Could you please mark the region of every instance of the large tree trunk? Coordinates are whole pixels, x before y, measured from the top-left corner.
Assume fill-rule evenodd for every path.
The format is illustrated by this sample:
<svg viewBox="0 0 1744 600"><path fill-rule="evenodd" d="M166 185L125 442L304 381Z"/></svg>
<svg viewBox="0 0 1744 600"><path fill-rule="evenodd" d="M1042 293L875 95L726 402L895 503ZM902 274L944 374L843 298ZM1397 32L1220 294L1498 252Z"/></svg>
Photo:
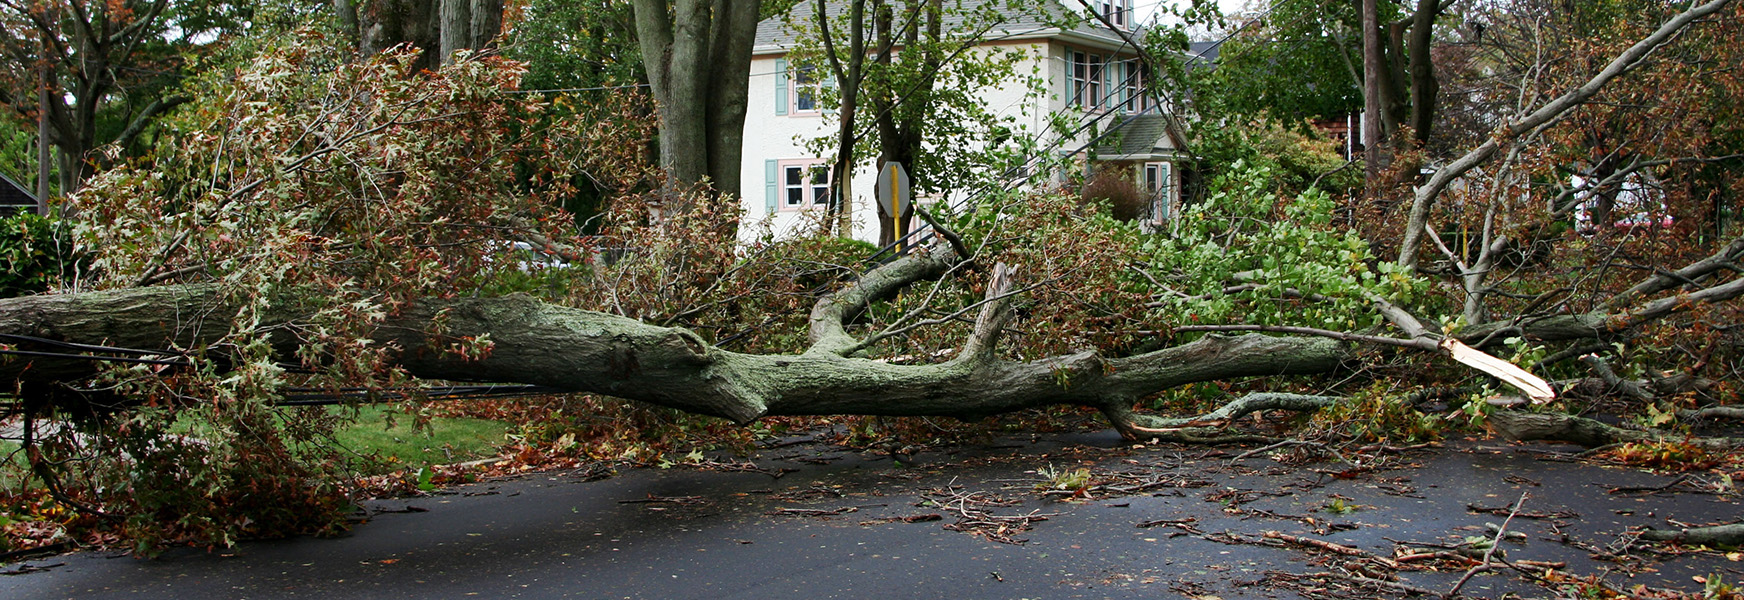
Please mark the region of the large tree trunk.
<svg viewBox="0 0 1744 600"><path fill-rule="evenodd" d="M829 204L831 218L825 219L825 229L834 228L842 237L852 236L852 180L857 140L857 115L866 54L866 30L865 26L866 0L852 0L849 11L847 59L845 63L839 54L831 32L826 0L819 0L813 12L818 24L832 74L839 83L841 94L838 112L837 151L831 170L832 191ZM888 57L891 49L883 45L878 51L879 57Z"/></svg>
<svg viewBox="0 0 1744 600"><path fill-rule="evenodd" d="M1361 20L1363 61L1363 90L1364 106L1361 139L1364 146L1364 157L1367 186L1371 195L1375 193L1383 163L1382 144L1385 134L1383 125L1386 121L1384 50L1382 44L1377 0L1361 0Z"/></svg>
<svg viewBox="0 0 1744 600"><path fill-rule="evenodd" d="M745 423L763 416L844 414L949 416L970 419L1027 408L1061 404L1093 407L1124 421L1115 423L1129 434L1145 435L1145 428L1181 424L1131 414L1132 403L1155 392L1192 382L1250 376L1325 372L1338 366L1347 348L1333 339L1259 336L1211 336L1159 351L1128 357L1106 357L1086 352L1026 362L999 360L992 348L1008 312L984 312L982 328L955 360L940 364L904 366L852 356L860 344L845 333L844 323L874 300L917 280L941 275L954 262L922 255L908 257L874 271L859 284L822 299L813 314L813 348L793 356L740 354L713 347L690 330L653 326L623 317L547 304L524 296L423 301L380 323L370 335L375 342L399 349L391 360L414 376L443 380L522 383L622 397ZM67 347L19 338L140 349L199 348L218 340L235 313L210 285L185 285L0 299L0 333L20 352L66 352ZM0 361L0 377L16 379L26 397L54 397L64 384L93 375L95 361L41 356ZM486 336L495 344L485 359L469 360L438 350L458 336ZM272 343L283 360L294 362L299 342L287 336ZM430 324L439 312L446 322L445 338L432 338ZM291 322L299 315L277 314L268 321ZM1301 403L1276 399L1284 409Z"/></svg>
<svg viewBox="0 0 1744 600"><path fill-rule="evenodd" d="M1434 27L1436 19L1440 14L1440 0L1419 0L1411 24L1407 50L1411 83L1409 105L1410 110L1408 124L1413 130L1414 138L1420 143L1427 143L1432 130L1436 112L1439 83L1435 75L1431 46L1434 38Z"/></svg>
<svg viewBox="0 0 1744 600"><path fill-rule="evenodd" d="M504 7L503 0L333 0L337 17L342 27L355 36L359 53L363 55L373 54L405 43L420 49L422 53L413 66L418 69L434 69L449 61L455 51L487 49L501 32Z"/></svg>
<svg viewBox="0 0 1744 600"><path fill-rule="evenodd" d="M739 189L750 58L761 2L756 0L715 1L701 0L637 0L633 3L638 38L659 115L660 161L676 185L687 187L707 180L717 194L736 194Z"/></svg>
<svg viewBox="0 0 1744 600"><path fill-rule="evenodd" d="M408 44L423 51L413 67L417 69L435 69L440 65L439 9L438 0L335 0L339 2L356 1L358 54L371 55L401 44Z"/></svg>
<svg viewBox="0 0 1744 600"><path fill-rule="evenodd" d="M875 25L879 48L892 48L898 33L903 33L905 40L901 47L927 49L916 56L904 56L902 60L918 62L915 72L933 74L943 67L944 58L936 53L943 34L942 22L943 8L938 0L918 0L908 4L902 21L908 28L903 32L894 32L892 11L885 5L878 6L879 12ZM873 99L873 109L876 114L881 154L879 164L894 162L904 165L913 180L919 182L925 181L927 174L917 167L915 158L922 152L922 124L915 121L914 112L902 109L903 98L883 97ZM880 203L878 210L880 225L879 243L886 246L896 242L896 219L906 220L913 218L913 205L893 218ZM906 94L925 95L932 90L935 80L930 74ZM879 55L880 62L889 64L893 52L884 52ZM925 44L921 43L924 28Z"/></svg>

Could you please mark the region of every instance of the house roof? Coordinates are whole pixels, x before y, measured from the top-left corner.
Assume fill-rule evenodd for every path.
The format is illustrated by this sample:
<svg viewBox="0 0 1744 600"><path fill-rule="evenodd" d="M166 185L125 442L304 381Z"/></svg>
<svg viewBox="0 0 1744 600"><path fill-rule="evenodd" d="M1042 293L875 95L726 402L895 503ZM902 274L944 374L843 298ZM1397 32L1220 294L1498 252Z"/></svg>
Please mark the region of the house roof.
<svg viewBox="0 0 1744 600"><path fill-rule="evenodd" d="M1191 42L1187 50L1187 54L1189 58L1188 63L1190 67L1215 64L1220 54L1220 50L1223 40L1207 41Z"/></svg>
<svg viewBox="0 0 1744 600"><path fill-rule="evenodd" d="M966 16L982 10L1000 11L1007 19L990 28L985 36L986 40L1010 40L1058 38L1077 43L1113 49L1125 48L1126 42L1119 34L1091 20L1082 20L1070 29L1062 29L1048 22L1073 13L1057 0L1044 0L1034 10L1014 11L1002 7L1007 3L1000 0L959 0L960 10L947 11L942 27L945 31L954 31L965 25ZM796 35L787 22L810 22L815 12L815 2L801 1L788 15L771 17L759 23L754 43L754 54L782 53L793 46ZM849 4L844 0L828 0L825 8L827 16L836 17L845 14ZM1141 32L1133 32L1134 37L1142 37Z"/></svg>
<svg viewBox="0 0 1744 600"><path fill-rule="evenodd" d="M1173 150L1160 144L1170 135L1171 116L1159 113L1144 113L1130 116L1120 122L1115 130L1102 138L1095 148L1097 156L1105 158L1153 156L1159 153L1169 153Z"/></svg>
<svg viewBox="0 0 1744 600"><path fill-rule="evenodd" d="M4 174L0 172L0 215L10 214L12 212L27 209L34 210L37 202L36 197L23 186Z"/></svg>

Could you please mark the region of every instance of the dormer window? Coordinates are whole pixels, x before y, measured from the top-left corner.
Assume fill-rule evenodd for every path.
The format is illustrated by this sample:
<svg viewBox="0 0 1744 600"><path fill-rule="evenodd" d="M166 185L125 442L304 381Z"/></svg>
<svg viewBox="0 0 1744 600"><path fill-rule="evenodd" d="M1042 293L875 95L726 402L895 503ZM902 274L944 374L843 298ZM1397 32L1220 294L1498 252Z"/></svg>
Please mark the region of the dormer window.
<svg viewBox="0 0 1744 600"><path fill-rule="evenodd" d="M1133 9L1132 0L1098 0L1095 4L1099 14L1107 19L1114 27L1125 30L1129 30L1133 27L1132 18Z"/></svg>

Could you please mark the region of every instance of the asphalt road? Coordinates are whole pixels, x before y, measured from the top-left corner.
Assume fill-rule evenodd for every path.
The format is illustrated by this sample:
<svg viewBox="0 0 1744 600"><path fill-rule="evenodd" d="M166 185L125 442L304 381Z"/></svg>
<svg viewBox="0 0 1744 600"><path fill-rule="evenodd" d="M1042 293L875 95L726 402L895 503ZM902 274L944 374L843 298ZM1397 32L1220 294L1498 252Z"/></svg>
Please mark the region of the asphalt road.
<svg viewBox="0 0 1744 600"><path fill-rule="evenodd" d="M1738 495L1720 496L1680 484L1659 492L1611 492L1618 486L1655 487L1674 481L1671 475L1547 460L1543 450L1482 443L1405 454L1388 468L1343 479L1339 463L1284 466L1263 455L1238 462L1194 447L1128 448L1107 433L1038 437L898 459L795 445L751 457L762 470L793 469L780 475L687 468L627 470L612 478L588 482L580 473L549 473L465 486L441 495L371 503L377 514L342 538L251 542L221 553L177 549L150 561L97 552L28 560L25 574L0 577L0 598L174 598L181 600L252 598L794 598L1208 598L1375 597L1380 591L1341 592L1302 575L1349 570L1349 558L1306 549L1253 544L1269 529L1391 556L1395 541L1454 543L1504 519L1472 508L1506 508L1524 493L1531 494L1508 529L1527 534L1523 541L1502 543L1509 560L1566 561L1570 574L1603 575L1610 584L1700 591L1696 576L1744 580L1744 565L1716 552L1671 557L1637 552L1621 560L1593 561L1593 550L1619 547L1630 527L1726 521L1740 516ZM1039 469L1063 474L1081 468L1120 472L1151 487L1132 495L1100 494L1066 503L1038 493ZM1551 592L1516 575L1479 574L1461 590L1473 597L1547 597ZM1463 569L1399 572L1402 584L1438 591L1451 589ZM958 501L995 523L956 532ZM984 531L1022 544L1000 543L973 531ZM1020 516L1043 517L1022 530Z"/></svg>

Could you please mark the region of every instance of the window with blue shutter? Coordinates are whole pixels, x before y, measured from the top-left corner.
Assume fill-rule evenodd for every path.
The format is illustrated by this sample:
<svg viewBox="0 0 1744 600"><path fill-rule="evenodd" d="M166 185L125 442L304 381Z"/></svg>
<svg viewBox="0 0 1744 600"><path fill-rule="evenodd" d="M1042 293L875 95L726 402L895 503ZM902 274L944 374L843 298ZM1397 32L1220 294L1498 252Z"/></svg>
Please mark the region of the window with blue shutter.
<svg viewBox="0 0 1744 600"><path fill-rule="evenodd" d="M821 90L832 92L836 89L837 84L833 74L827 74L822 80L820 84ZM822 111L826 113L834 114L836 110L835 108L829 108Z"/></svg>
<svg viewBox="0 0 1744 600"><path fill-rule="evenodd" d="M775 115L787 115L790 101L788 94L789 83L787 61L783 59L776 59L776 66Z"/></svg>
<svg viewBox="0 0 1744 600"><path fill-rule="evenodd" d="M779 188L777 159L769 159L765 161L766 191L766 215L773 215L777 211L778 205Z"/></svg>

